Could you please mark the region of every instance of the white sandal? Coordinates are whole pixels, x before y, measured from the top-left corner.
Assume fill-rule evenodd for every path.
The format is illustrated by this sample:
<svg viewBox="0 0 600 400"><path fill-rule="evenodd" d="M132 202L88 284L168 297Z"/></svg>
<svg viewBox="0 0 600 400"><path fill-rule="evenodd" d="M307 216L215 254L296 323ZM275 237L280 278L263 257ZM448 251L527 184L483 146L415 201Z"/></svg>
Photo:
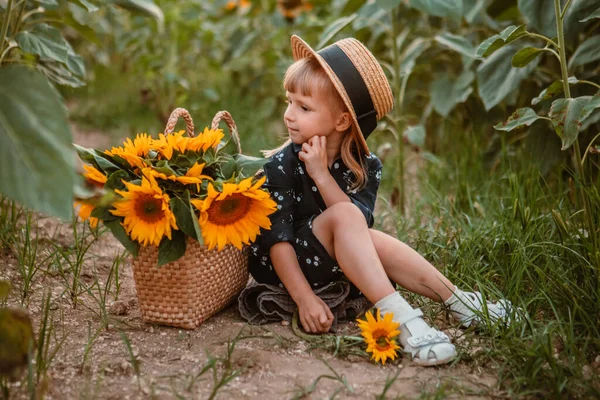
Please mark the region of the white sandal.
<svg viewBox="0 0 600 400"><path fill-rule="evenodd" d="M400 327L401 333L404 329L411 335L403 346L402 351L411 355L413 362L418 365L423 366L434 366L448 363L454 359L457 354L454 346L446 334L434 328L428 326L421 318L423 314L420 309L416 309ZM422 329L424 325L427 325L426 329Z"/></svg>
<svg viewBox="0 0 600 400"><path fill-rule="evenodd" d="M496 303L486 302L485 307L481 292L467 292L461 291L466 299L457 296L457 300L451 305L451 313L453 317L460 321L462 327L467 328L471 326L475 326L481 324L485 324L488 318L493 324L499 321L503 321L509 326L511 322L511 312L513 309L512 303L508 300L500 300ZM515 313L513 319L518 319L518 314ZM459 309L455 310L452 306ZM487 308L487 313L485 312Z"/></svg>

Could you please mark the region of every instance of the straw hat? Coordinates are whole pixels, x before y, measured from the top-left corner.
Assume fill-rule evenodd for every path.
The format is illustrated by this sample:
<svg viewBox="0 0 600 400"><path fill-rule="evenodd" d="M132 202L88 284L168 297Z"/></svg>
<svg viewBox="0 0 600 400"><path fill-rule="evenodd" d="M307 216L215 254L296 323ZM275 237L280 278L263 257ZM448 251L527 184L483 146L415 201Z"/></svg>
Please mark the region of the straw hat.
<svg viewBox="0 0 600 400"><path fill-rule="evenodd" d="M361 134L358 138L366 154L370 154L366 139L376 127L378 121L393 108L393 97L389 83L380 65L370 51L359 41L353 38L342 39L316 52L298 36L292 35L291 42L293 56L296 61L304 58L315 57L331 80L351 114L355 125Z"/></svg>

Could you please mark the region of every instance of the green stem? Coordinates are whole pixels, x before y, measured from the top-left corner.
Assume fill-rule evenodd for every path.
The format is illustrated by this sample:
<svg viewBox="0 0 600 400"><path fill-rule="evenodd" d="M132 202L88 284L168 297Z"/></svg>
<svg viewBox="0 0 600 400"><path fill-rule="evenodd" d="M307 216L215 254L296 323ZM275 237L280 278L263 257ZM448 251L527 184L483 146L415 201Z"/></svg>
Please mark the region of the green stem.
<svg viewBox="0 0 600 400"><path fill-rule="evenodd" d="M9 24L12 7L13 0L8 0L7 5L5 12L4 18L1 29L2 29L0 35L1 42L0 43L0 53L1 55L4 51L5 46L6 38L8 31Z"/></svg>
<svg viewBox="0 0 600 400"><path fill-rule="evenodd" d="M395 127L396 125L397 138L398 156L396 160L396 169L398 176L399 188L399 210L398 217L404 216L405 208L405 193L404 170L404 141L402 125L400 122L402 117L404 94L406 86L406 80L401 84L400 71L400 55L396 40L400 34L400 28L398 22L398 11L395 7L392 11L392 40L394 79L394 90L398 98L397 102L398 106L393 108Z"/></svg>
<svg viewBox="0 0 600 400"><path fill-rule="evenodd" d="M578 83L581 83L588 84L597 88L600 89L600 85L590 81L584 80L578 80Z"/></svg>
<svg viewBox="0 0 600 400"><path fill-rule="evenodd" d="M545 41L549 44L553 45L554 47L558 49L559 47L559 45L555 42L549 38L548 38L545 36L539 34L528 32L527 35L528 36L541 39Z"/></svg>
<svg viewBox="0 0 600 400"><path fill-rule="evenodd" d="M563 20L567 10L572 0L568 0L563 9L560 15L561 20ZM559 8L560 10L560 7Z"/></svg>
<svg viewBox="0 0 600 400"><path fill-rule="evenodd" d="M594 251L598 250L595 224L592 212L591 201L585 190L586 181L584 168L578 139L576 139L573 145L575 167L579 178L580 194L583 205L588 233L591 240ZM554 5L557 24L557 31L559 46L559 50L561 69L563 87L566 99L571 98L570 86L568 82L568 73L566 55L566 51L563 22L564 10L561 14L560 4L560 0L554 0ZM565 7L565 11L570 2L569 0Z"/></svg>
<svg viewBox="0 0 600 400"><path fill-rule="evenodd" d="M586 150L582 159L582 164L584 164L586 159L587 155L592 147L597 138L600 137L600 133L598 133L591 141L586 149Z"/></svg>

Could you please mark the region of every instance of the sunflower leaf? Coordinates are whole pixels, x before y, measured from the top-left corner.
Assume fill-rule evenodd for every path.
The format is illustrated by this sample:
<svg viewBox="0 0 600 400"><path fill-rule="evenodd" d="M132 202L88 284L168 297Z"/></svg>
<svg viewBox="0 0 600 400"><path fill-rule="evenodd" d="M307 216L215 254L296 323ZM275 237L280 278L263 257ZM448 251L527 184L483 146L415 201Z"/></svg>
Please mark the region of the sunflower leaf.
<svg viewBox="0 0 600 400"><path fill-rule="evenodd" d="M162 266L178 259L185 254L186 248L186 237L184 233L180 230L172 231L172 239L170 240L165 236L161 241L158 250L158 266Z"/></svg>
<svg viewBox="0 0 600 400"><path fill-rule="evenodd" d="M97 218L101 220L106 224L107 221L114 221L119 220L119 217L118 217L114 215L108 211L113 207L110 205L105 206L99 205L92 210L92 211L90 215L92 217Z"/></svg>
<svg viewBox="0 0 600 400"><path fill-rule="evenodd" d="M268 159L259 157L248 156L240 154L235 157L235 162L237 166L237 170L241 172L243 178L254 176L268 161Z"/></svg>
<svg viewBox="0 0 600 400"><path fill-rule="evenodd" d="M116 189L121 190L125 189L125 184L121 181L129 179L129 175L126 171L122 170L118 170L109 175L108 179L104 186L106 189L110 189L112 190Z"/></svg>
<svg viewBox="0 0 600 400"><path fill-rule="evenodd" d="M114 236L121 242L128 252L132 254L135 258L138 254L139 248L139 244L131 239L126 232L119 219L114 220L109 222L103 221L105 226L109 228Z"/></svg>
<svg viewBox="0 0 600 400"><path fill-rule="evenodd" d="M194 225L194 221L193 214L190 210L189 191L186 190L184 194L184 198L175 197L171 198L170 202L170 206L176 219L176 223L180 230L187 235L197 240L197 233Z"/></svg>

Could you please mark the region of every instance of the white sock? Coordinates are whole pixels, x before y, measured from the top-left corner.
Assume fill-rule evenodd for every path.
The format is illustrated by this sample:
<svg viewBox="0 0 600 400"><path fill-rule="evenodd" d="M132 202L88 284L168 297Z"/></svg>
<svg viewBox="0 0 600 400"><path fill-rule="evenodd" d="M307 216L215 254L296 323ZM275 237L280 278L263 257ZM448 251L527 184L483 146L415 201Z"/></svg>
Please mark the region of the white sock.
<svg viewBox="0 0 600 400"><path fill-rule="evenodd" d="M399 339L400 343L404 346L406 345L406 340L412 336L412 333L408 330L404 324L408 315L412 314L415 310L398 292L394 292L377 302L374 306L380 310L381 315L391 312L393 313L393 321L402 324L400 328L401 331ZM427 330L430 326L420 317L412 319L411 326L413 330L421 332Z"/></svg>

